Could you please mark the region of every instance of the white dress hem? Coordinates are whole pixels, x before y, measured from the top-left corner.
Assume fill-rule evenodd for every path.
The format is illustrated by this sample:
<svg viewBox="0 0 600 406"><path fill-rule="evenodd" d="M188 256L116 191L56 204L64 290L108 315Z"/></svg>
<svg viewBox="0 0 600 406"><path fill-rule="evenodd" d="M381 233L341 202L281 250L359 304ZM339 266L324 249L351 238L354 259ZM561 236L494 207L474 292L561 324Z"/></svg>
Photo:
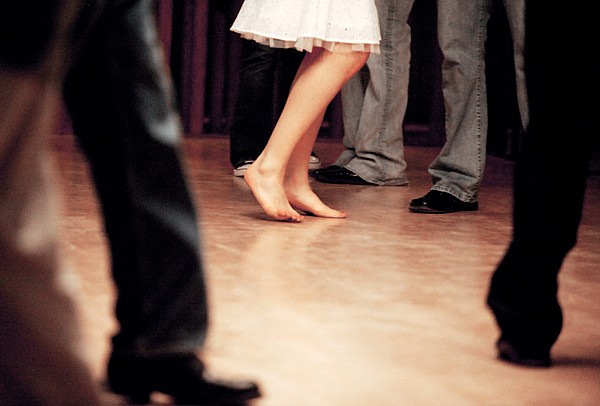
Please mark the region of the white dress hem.
<svg viewBox="0 0 600 406"><path fill-rule="evenodd" d="M361 52L380 53L380 47L378 43L351 42L333 39L326 39L307 37L299 37L295 40L275 38L271 36L267 36L256 33L244 32L238 30L232 29L232 31L240 34L242 38L255 41L263 45L276 48L294 48L300 51L312 52L314 47L318 47L323 48L331 52Z"/></svg>

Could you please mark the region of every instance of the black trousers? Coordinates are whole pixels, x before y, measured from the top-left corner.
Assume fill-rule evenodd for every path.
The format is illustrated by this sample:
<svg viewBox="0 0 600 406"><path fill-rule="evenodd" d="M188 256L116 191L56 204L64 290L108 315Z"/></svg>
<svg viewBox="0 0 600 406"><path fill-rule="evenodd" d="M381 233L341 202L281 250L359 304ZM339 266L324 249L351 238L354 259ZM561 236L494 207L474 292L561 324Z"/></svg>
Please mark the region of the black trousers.
<svg viewBox="0 0 600 406"><path fill-rule="evenodd" d="M503 337L521 350L532 354L548 352L557 339L562 328L562 311L558 299L558 275L566 255L575 246L581 218L589 160L599 134L598 109L599 76L595 65L586 60L586 56L594 51L599 29L589 6L580 5L567 9L532 0L527 2L525 63L530 111L530 120L516 166L514 186L514 221L512 242L492 277L487 302L494 314Z"/></svg>
<svg viewBox="0 0 600 406"><path fill-rule="evenodd" d="M246 160L255 160L261 153L268 141L281 110L304 54L293 49L272 48L249 40L244 40L242 48L242 61L240 71L240 84L236 107L230 132L230 161L233 167Z"/></svg>
<svg viewBox="0 0 600 406"><path fill-rule="evenodd" d="M151 0L86 1L74 32L73 63L67 70L64 94L76 136L88 157L103 212L112 262L112 271L117 290L116 314L120 328L113 340L113 351L134 353L138 355L157 355L198 350L205 338L208 321L204 279L196 212L184 177L179 146L181 133L179 117L174 107L172 84L165 74L163 57L157 35Z"/></svg>

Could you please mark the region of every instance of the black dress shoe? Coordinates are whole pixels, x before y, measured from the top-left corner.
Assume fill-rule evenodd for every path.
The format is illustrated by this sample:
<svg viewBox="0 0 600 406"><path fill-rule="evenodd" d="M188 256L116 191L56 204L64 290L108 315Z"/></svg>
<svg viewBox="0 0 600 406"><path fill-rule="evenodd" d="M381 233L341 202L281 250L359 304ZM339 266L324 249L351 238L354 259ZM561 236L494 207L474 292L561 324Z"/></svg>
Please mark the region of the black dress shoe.
<svg viewBox="0 0 600 406"><path fill-rule="evenodd" d="M460 211L474 211L478 210L478 202L464 202L448 193L442 192L435 190L431 190L424 196L420 198L414 199L410 202L409 209L411 212L433 214L438 214L455 212Z"/></svg>
<svg viewBox="0 0 600 406"><path fill-rule="evenodd" d="M313 178L324 183L342 184L363 185L377 185L377 184L367 181L348 169L336 165L332 165L325 168L312 171L310 173Z"/></svg>
<svg viewBox="0 0 600 406"><path fill-rule="evenodd" d="M545 351L527 352L518 350L518 349L505 339L500 338L496 344L498 351L498 356L500 359L513 364L530 367L542 367L546 368L551 366L552 362L550 356L549 351Z"/></svg>
<svg viewBox="0 0 600 406"><path fill-rule="evenodd" d="M108 362L108 384L113 392L124 396L134 403L147 404L153 392L159 392L171 396L177 405L245 405L248 400L260 397L260 390L255 383L248 381L229 381L221 380L208 376L201 361L193 354L184 354L175 356L143 358L130 356L117 356L113 354Z"/></svg>

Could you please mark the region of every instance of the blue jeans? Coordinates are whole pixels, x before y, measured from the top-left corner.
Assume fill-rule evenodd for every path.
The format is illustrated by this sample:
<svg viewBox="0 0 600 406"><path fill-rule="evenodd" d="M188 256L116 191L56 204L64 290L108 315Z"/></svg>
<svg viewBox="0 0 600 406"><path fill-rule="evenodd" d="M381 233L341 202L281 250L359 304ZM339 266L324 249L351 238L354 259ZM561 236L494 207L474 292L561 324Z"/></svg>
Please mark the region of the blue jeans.
<svg viewBox="0 0 600 406"><path fill-rule="evenodd" d="M345 132L343 139L344 150L334 164L346 168L368 181L380 185L407 185L408 181L405 172L407 166L404 155L403 132L402 126L407 105L410 56L411 30L407 20L415 0L376 0L382 37L380 54L371 54L364 68L347 83L342 90L343 119Z"/></svg>
<svg viewBox="0 0 600 406"><path fill-rule="evenodd" d="M433 183L432 190L446 192L465 202L476 202L485 167L488 124L486 80L485 75L485 44L487 37L487 24L492 11L492 0L438 0L438 35L439 43L444 59L442 67L443 92L445 107L446 142L439 154L431 164L429 170ZM525 0L504 0L505 7L513 40L518 102L523 127L527 125L528 113L523 61Z"/></svg>

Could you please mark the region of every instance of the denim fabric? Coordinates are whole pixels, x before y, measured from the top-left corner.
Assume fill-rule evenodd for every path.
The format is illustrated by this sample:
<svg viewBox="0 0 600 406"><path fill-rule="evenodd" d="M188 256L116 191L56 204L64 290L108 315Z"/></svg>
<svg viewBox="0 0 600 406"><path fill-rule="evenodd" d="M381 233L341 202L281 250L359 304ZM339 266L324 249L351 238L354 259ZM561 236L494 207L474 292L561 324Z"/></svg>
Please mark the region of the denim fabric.
<svg viewBox="0 0 600 406"><path fill-rule="evenodd" d="M345 132L342 142L345 148L334 164L347 168L367 181L384 186L407 185L408 181L405 172L407 166L404 155L403 134L403 122L407 104L410 57L411 30L407 20L415 0L376 0L382 37L380 54L371 54L364 68L347 83L342 90L343 119Z"/></svg>
<svg viewBox="0 0 600 406"><path fill-rule="evenodd" d="M529 117L529 113L524 62L525 32L525 4L526 0L504 0L504 6L506 11L513 44L513 54L515 70L517 98L519 110L523 128L527 128Z"/></svg>
<svg viewBox="0 0 600 406"><path fill-rule="evenodd" d="M155 355L197 351L205 338L207 326L207 306L196 214L181 165L179 117L175 110L171 82L164 76L162 53L156 31L151 0L106 3L102 11L95 14L95 22L80 45L74 65L66 77L65 96L72 119L75 133L88 157L102 207L111 254L113 274L117 289L116 315L121 328L113 339L113 352L140 355Z"/></svg>
<svg viewBox="0 0 600 406"><path fill-rule="evenodd" d="M477 201L486 161L486 147L488 126L487 97L485 71L485 44L487 37L487 25L492 9L492 0L438 0L438 36L440 48L444 57L442 68L443 91L445 111L446 142L441 151L429 168L433 183L432 189L448 193L465 202L473 202ZM523 124L526 125L528 116L523 63L524 25L524 0L504 0L514 45L515 63L519 107Z"/></svg>

